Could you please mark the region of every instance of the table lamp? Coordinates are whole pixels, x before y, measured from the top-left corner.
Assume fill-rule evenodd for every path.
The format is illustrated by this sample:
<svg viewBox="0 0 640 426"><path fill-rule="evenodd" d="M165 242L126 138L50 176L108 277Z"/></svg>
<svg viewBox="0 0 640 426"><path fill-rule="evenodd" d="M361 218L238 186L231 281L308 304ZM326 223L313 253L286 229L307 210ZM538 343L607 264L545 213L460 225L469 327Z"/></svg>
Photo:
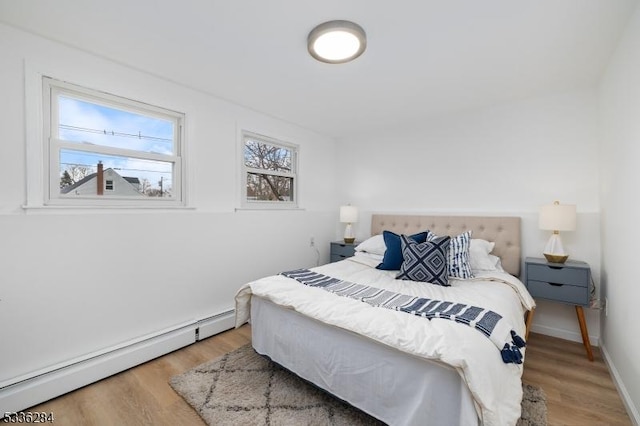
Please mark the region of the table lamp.
<svg viewBox="0 0 640 426"><path fill-rule="evenodd" d="M358 212L357 207L349 205L340 207L340 222L348 224L345 226L344 241L346 243L353 243L355 240L351 224L357 222L358 216Z"/></svg>
<svg viewBox="0 0 640 426"><path fill-rule="evenodd" d="M547 261L555 263L564 263L569 257L563 248L559 232L562 231L573 231L576 227L576 205L563 205L556 201L553 204L540 207L539 216L539 228L542 230L552 230L553 232L544 249L543 253Z"/></svg>

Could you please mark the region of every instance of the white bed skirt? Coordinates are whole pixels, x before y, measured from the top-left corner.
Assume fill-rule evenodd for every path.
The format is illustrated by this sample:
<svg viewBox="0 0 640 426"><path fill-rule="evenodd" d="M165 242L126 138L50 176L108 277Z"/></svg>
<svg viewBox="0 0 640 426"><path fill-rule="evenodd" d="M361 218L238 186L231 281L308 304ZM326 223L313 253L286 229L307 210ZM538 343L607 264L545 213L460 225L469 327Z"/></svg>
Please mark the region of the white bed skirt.
<svg viewBox="0 0 640 426"><path fill-rule="evenodd" d="M479 421L471 394L462 379L454 369L441 363L412 356L340 328L329 326L302 315L290 309L284 309L264 299L253 296L251 302L252 345L258 353L269 356L273 360L296 374L390 425L478 425Z"/></svg>

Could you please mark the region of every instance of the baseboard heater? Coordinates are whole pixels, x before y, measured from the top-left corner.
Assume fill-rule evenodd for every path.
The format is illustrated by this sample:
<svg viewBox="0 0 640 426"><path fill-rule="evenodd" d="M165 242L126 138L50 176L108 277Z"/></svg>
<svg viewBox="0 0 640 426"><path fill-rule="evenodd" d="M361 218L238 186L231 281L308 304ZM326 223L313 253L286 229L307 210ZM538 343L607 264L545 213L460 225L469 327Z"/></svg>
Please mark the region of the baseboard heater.
<svg viewBox="0 0 640 426"><path fill-rule="evenodd" d="M188 345L234 327L235 322L234 309L203 319L185 323L109 348L60 364L0 383L0 419L3 413L20 411L100 380Z"/></svg>

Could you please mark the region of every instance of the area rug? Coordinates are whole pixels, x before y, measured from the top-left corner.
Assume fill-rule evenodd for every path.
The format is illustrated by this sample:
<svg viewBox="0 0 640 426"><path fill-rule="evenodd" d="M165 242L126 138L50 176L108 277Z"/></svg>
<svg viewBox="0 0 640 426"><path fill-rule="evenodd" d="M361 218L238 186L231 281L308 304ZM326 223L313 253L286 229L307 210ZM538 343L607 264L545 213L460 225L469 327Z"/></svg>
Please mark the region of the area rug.
<svg viewBox="0 0 640 426"><path fill-rule="evenodd" d="M385 424L361 411L321 390L275 363L256 353L249 344L170 379L170 384L197 412L208 425L225 426L280 425L337 425L381 425ZM522 418L518 421L518 426L546 426L546 399L541 389L528 385L523 385L524 395L522 406Z"/></svg>

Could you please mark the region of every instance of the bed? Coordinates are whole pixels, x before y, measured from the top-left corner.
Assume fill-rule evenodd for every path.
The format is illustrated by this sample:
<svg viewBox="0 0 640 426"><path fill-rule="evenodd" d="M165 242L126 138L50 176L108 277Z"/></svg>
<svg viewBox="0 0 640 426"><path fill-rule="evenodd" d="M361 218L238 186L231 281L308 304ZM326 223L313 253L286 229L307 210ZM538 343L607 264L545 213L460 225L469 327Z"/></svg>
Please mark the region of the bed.
<svg viewBox="0 0 640 426"><path fill-rule="evenodd" d="M242 287L236 297L236 327L250 319L252 327L252 345L257 352L267 356L298 375L388 424L399 425L470 425L474 424L501 425L515 424L520 414L522 364L504 362L495 343L472 327L444 319L427 320L418 316L374 306L317 288L311 288L282 275L257 280ZM380 259L368 252L359 252L352 258L311 269L316 273L342 280L395 291L402 294L476 305L499 313L518 336L526 336L525 313L536 305L518 278L520 270L520 217L488 217L372 215L371 236L379 235L386 231L409 235L428 229L438 235L456 236L471 229L473 239L495 242L491 254L499 258L500 266L493 271L475 270L473 279L452 280L450 288L395 278L397 271L381 271L375 268Z"/></svg>

